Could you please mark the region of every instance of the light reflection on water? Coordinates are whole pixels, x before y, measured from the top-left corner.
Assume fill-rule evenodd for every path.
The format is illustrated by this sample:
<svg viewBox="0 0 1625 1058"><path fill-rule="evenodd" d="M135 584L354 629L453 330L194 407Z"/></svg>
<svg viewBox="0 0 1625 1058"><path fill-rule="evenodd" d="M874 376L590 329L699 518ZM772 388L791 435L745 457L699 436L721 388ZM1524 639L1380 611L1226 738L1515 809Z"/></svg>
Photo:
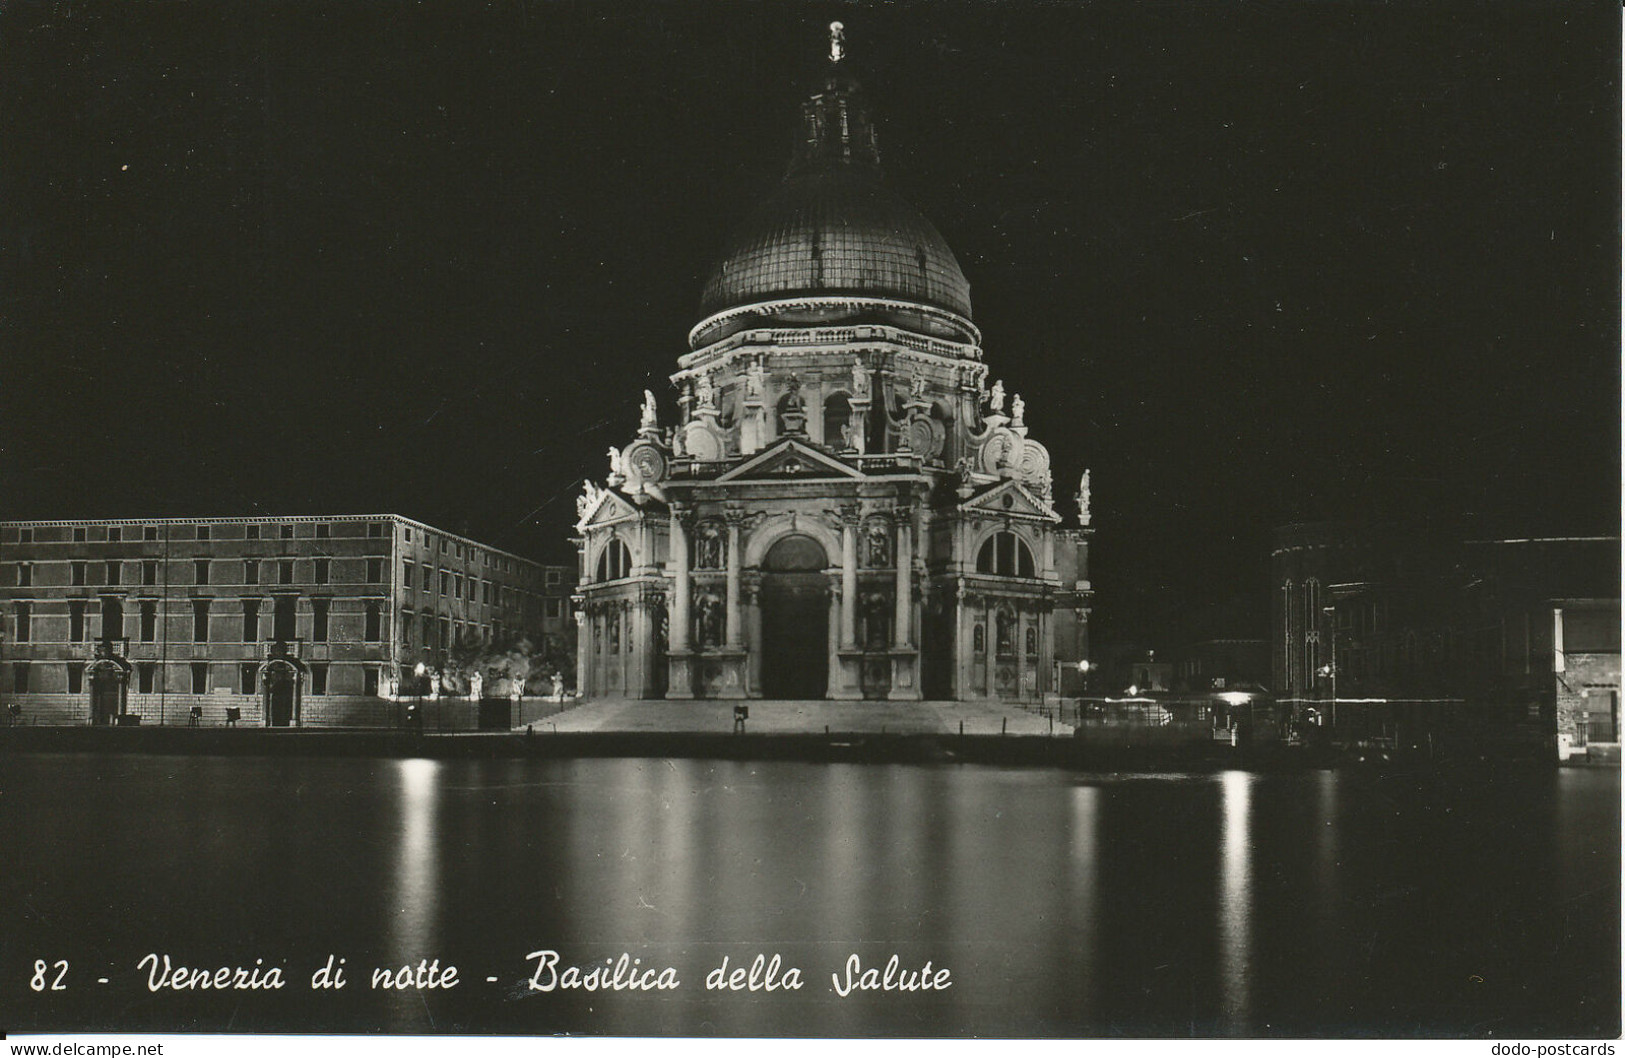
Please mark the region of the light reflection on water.
<svg viewBox="0 0 1625 1058"><path fill-rule="evenodd" d="M0 770L0 844L12 861L0 879L3 905L20 909L13 958L56 952L82 966L105 965L116 982L96 998L75 991L6 1015L7 1023L54 1028L455 1031L769 1035L1181 1035L1185 1034L1616 1035L1619 1025L1619 773L1591 770L1424 780L1364 773L1109 775L1038 769L638 760L439 762L11 755ZM124 971L155 949L184 962L282 960L300 987L329 951L348 956L353 989L341 995L150 997ZM677 993L532 993L526 953L547 947L586 969L626 953L646 967L677 966L684 985ZM951 967L954 987L939 993L834 996L829 980L855 952L864 964ZM707 992L704 977L724 959L744 969L758 953L802 969L803 989L775 994ZM450 993L370 992L367 971L437 958L459 966L464 984ZM97 790L99 797L62 798L62 789Z"/></svg>
<svg viewBox="0 0 1625 1058"><path fill-rule="evenodd" d="M1218 919L1222 960L1219 976L1223 993L1222 1025L1228 1031L1244 1032L1250 1025L1250 993L1252 977L1252 891L1251 788L1255 777L1245 772L1228 771L1220 775L1223 855L1220 879L1221 890Z"/></svg>

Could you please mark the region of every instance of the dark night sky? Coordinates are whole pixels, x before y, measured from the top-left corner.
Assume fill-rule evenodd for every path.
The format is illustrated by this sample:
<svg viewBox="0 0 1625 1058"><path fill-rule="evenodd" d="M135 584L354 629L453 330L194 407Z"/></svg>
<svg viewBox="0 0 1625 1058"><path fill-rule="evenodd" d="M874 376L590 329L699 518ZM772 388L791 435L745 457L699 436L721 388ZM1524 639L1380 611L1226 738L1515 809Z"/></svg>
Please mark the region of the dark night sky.
<svg viewBox="0 0 1625 1058"><path fill-rule="evenodd" d="M942 229L968 276L992 374L1026 397L1033 434L1051 447L1062 496L1092 466L1102 630L1158 644L1203 606L1246 595L1254 624L1212 631L1261 634L1269 526L1324 516L1479 515L1498 525L1548 532L1616 531L1619 523L1619 8L1613 3L676 4L269 3L12 4L3 25L4 373L0 499L8 518L397 511L538 557L566 557L580 478L605 476L604 448L630 439L645 386L674 414L666 377L685 348L703 276L728 227L783 174L797 101L838 17L876 112L889 182Z"/></svg>

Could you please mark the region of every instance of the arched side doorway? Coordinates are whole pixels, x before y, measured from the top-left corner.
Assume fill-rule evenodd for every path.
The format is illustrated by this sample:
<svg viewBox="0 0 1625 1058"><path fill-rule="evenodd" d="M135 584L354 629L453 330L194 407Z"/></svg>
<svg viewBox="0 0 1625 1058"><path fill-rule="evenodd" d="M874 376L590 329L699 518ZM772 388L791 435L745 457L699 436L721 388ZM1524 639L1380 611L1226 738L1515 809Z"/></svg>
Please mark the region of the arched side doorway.
<svg viewBox="0 0 1625 1058"><path fill-rule="evenodd" d="M266 662L261 671L262 693L265 727L301 726L303 666L296 658L282 657Z"/></svg>
<svg viewBox="0 0 1625 1058"><path fill-rule="evenodd" d="M130 671L128 663L111 657L101 657L88 666L87 675L89 687L91 724L96 725L109 725L117 722L117 717L124 714L127 708L127 691Z"/></svg>
<svg viewBox="0 0 1625 1058"><path fill-rule="evenodd" d="M763 697L771 699L821 699L827 694L829 673L829 583L824 571L829 561L822 545L810 536L793 534L777 539L761 561L761 688Z"/></svg>

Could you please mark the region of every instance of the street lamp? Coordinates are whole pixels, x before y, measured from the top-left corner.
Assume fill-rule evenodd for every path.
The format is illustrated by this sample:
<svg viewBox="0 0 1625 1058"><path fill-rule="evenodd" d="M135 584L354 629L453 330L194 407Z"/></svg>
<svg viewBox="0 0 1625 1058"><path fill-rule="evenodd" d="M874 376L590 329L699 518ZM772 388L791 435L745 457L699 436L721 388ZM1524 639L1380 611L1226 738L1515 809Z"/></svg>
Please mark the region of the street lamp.
<svg viewBox="0 0 1625 1058"><path fill-rule="evenodd" d="M1331 697L1331 723L1334 739L1336 733L1337 691L1336 687L1337 669L1336 637L1337 625L1335 604L1322 607L1322 613L1328 618L1330 646L1330 658L1328 664L1322 667L1322 674L1329 676Z"/></svg>

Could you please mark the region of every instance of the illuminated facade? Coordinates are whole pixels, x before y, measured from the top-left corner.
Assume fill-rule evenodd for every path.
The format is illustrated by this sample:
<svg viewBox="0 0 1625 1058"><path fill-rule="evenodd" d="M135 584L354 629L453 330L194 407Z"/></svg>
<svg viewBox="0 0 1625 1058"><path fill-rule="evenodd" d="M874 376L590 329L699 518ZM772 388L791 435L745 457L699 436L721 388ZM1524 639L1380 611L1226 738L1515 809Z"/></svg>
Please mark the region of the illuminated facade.
<svg viewBox="0 0 1625 1058"><path fill-rule="evenodd" d="M589 482L579 504L578 674L583 695L633 698L944 699L1034 700L1057 690L1059 672L1088 656L1088 475L1080 482L1076 527L1064 527L1056 507L1048 450L1030 435L1025 402L991 379L971 313L968 282L936 228L882 184L876 137L860 88L847 71L837 23L825 77L802 106L799 140L784 182L741 226L704 286L699 321L670 381L677 391L676 424L662 427L656 396L648 392L635 438L612 450L606 487Z"/></svg>
<svg viewBox="0 0 1625 1058"><path fill-rule="evenodd" d="M386 726L399 722L399 696L472 691L450 671L460 657L480 657L476 644L505 644L520 639L569 659L565 621L574 570L548 567L397 515L332 516L0 522L0 598L6 611L0 648L0 701L17 707L26 723L189 723L196 708L199 722L279 726ZM447 712L451 726L473 726L471 702L465 716ZM549 680L528 693L551 691Z"/></svg>

